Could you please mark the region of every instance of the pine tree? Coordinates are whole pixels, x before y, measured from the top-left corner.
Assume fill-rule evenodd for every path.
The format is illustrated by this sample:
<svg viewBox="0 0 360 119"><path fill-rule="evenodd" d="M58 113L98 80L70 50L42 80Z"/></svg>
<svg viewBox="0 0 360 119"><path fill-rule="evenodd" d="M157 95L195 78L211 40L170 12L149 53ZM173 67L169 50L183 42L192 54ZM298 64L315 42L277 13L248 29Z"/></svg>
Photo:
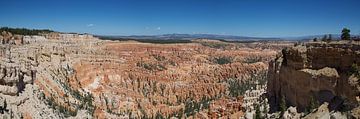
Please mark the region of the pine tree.
<svg viewBox="0 0 360 119"><path fill-rule="evenodd" d="M317 42L317 38L315 38L314 37L313 42Z"/></svg>
<svg viewBox="0 0 360 119"><path fill-rule="evenodd" d="M308 108L310 109L307 109L311 112L318 107L319 107L319 102L312 96L311 96Z"/></svg>
<svg viewBox="0 0 360 119"><path fill-rule="evenodd" d="M324 35L321 40L322 41L326 41L327 39L327 35Z"/></svg>
<svg viewBox="0 0 360 119"><path fill-rule="evenodd" d="M255 114L254 119L262 119L260 108L259 104L254 104L255 106Z"/></svg>
<svg viewBox="0 0 360 119"><path fill-rule="evenodd" d="M263 114L266 114L264 115L265 117L263 118L267 118L268 108L266 102L264 102L263 105Z"/></svg>
<svg viewBox="0 0 360 119"><path fill-rule="evenodd" d="M332 39L332 35L330 33L328 36L328 41L331 41Z"/></svg>
<svg viewBox="0 0 360 119"><path fill-rule="evenodd" d="M282 114L287 110L286 101L284 94L283 96L282 94L281 99L279 105L281 113Z"/></svg>
<svg viewBox="0 0 360 119"><path fill-rule="evenodd" d="M5 99L4 102L3 106L4 105L3 107L6 111L7 105L7 103Z"/></svg>
<svg viewBox="0 0 360 119"><path fill-rule="evenodd" d="M350 40L350 29L344 28L343 27L341 38L343 40Z"/></svg>

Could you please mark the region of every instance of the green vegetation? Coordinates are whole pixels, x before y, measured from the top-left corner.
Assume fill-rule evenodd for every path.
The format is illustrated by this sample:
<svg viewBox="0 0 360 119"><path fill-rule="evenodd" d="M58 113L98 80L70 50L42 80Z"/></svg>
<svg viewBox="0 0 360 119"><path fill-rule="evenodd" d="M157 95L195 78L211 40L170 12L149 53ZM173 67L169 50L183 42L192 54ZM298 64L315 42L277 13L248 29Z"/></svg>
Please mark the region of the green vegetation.
<svg viewBox="0 0 360 119"><path fill-rule="evenodd" d="M265 71L254 74L253 73L251 77L250 75L250 79L246 79L244 80L231 78L226 80L226 82L229 86L228 89L230 93L228 94L232 97L237 97L243 95L244 95L246 90L249 90L256 87L256 85L264 85L266 84L266 80L267 72Z"/></svg>
<svg viewBox="0 0 360 119"><path fill-rule="evenodd" d="M167 69L164 65L160 64L155 64L142 62L138 62L136 65L136 66L144 68L150 71L160 71L167 70Z"/></svg>
<svg viewBox="0 0 360 119"><path fill-rule="evenodd" d="M351 76L353 73L356 77L360 79L360 66L358 66L358 65L354 63L353 65L352 63L352 65L349 72Z"/></svg>
<svg viewBox="0 0 360 119"><path fill-rule="evenodd" d="M281 112L281 115L284 114L284 113L287 109L286 100L284 94L283 96L282 94L281 99L279 103L279 108Z"/></svg>
<svg viewBox="0 0 360 119"><path fill-rule="evenodd" d="M155 118L156 119L165 119L165 117L159 112L157 112Z"/></svg>
<svg viewBox="0 0 360 119"><path fill-rule="evenodd" d="M343 101L342 105L339 106L338 109L335 109L341 112L347 112L351 111L354 107L353 104L349 99L345 98L341 98L340 96L336 96L335 99L336 100L342 100Z"/></svg>
<svg viewBox="0 0 360 119"><path fill-rule="evenodd" d="M6 31L12 33L12 34L25 35L41 35L39 34L54 32L54 31L47 29L42 29L40 30L34 29L18 28L17 28L1 27L0 30L0 32Z"/></svg>
<svg viewBox="0 0 360 119"><path fill-rule="evenodd" d="M0 106L0 114L4 114L5 110L6 112L10 110L5 109L7 108L7 104L6 100L4 100L3 105L4 106Z"/></svg>
<svg viewBox="0 0 360 119"><path fill-rule="evenodd" d="M307 111L311 112L315 109L319 107L320 105L318 101L318 100L315 99L314 96L311 96L309 104L306 110L309 110Z"/></svg>
<svg viewBox="0 0 360 119"><path fill-rule="evenodd" d="M166 88L166 85L164 84L160 84L161 94L161 96L164 96L164 92Z"/></svg>
<svg viewBox="0 0 360 119"><path fill-rule="evenodd" d="M346 28L343 28L341 38L343 40L350 40L350 29Z"/></svg>
<svg viewBox="0 0 360 119"><path fill-rule="evenodd" d="M319 39L315 38L314 37L313 42L317 42L318 40Z"/></svg>
<svg viewBox="0 0 360 119"><path fill-rule="evenodd" d="M199 101L197 101L192 98L189 98L185 101L179 101L182 102L185 104L185 108L174 112L168 115L163 115L162 113L158 112L153 116L156 116L151 118L160 119L168 119L172 117L176 117L177 118L182 119L183 116L187 116L186 117L195 115L198 112L205 109L208 109L210 105L210 102L218 98L219 97L210 98L204 97ZM138 107L142 115L142 118L147 119L151 117L152 116L148 116L142 106L139 102L140 101L137 101Z"/></svg>
<svg viewBox="0 0 360 119"><path fill-rule="evenodd" d="M46 99L45 102L46 100L47 105L49 105L52 109L57 110L66 117L75 116L76 116L77 112L77 110L73 110L68 107L66 107L55 102L55 100L52 95L51 97Z"/></svg>
<svg viewBox="0 0 360 119"><path fill-rule="evenodd" d="M208 98L204 97L198 102L197 102L191 98L186 101L185 104L184 114L187 116L190 116L196 114L194 113L201 111L199 110L208 109L210 105L210 102L215 99L213 98Z"/></svg>
<svg viewBox="0 0 360 119"><path fill-rule="evenodd" d="M106 36L97 36L101 39L105 40L120 41L135 41L145 43L163 44L168 44L183 43L192 43L192 41L190 40L179 40L175 39L167 40L151 39L139 39L123 38L108 37Z"/></svg>
<svg viewBox="0 0 360 119"><path fill-rule="evenodd" d="M45 98L45 95L41 94L40 97L41 98L46 100L47 104L48 105L55 110L57 110L61 113L64 114L65 117L76 116L78 110L82 109L87 110L87 112L92 116L95 110L95 107L93 103L93 97L91 93L87 93L83 94L77 90L71 88L67 82L59 82L62 86L67 92L64 97L67 101L70 95L81 103L79 105L64 101L69 106L60 105L55 102L54 96L50 96L49 98ZM71 106L74 106L74 109L70 109Z"/></svg>
<svg viewBox="0 0 360 119"><path fill-rule="evenodd" d="M333 40L332 37L332 35L330 34L326 35L324 35L321 40L321 41L325 42L329 42Z"/></svg>
<svg viewBox="0 0 360 119"><path fill-rule="evenodd" d="M254 104L255 110L255 114L254 119L262 119L265 117L262 117L260 109L260 106L258 104Z"/></svg>
<svg viewBox="0 0 360 119"><path fill-rule="evenodd" d="M244 59L244 63L252 64L253 63L261 62L262 61L262 57L247 57Z"/></svg>
<svg viewBox="0 0 360 119"><path fill-rule="evenodd" d="M242 82L241 80L233 79L229 79L228 78L227 83L229 86L229 91L230 91L229 95L232 97L237 97L244 94L246 90L251 89L251 87L255 87L256 86L255 84L251 84L251 82L249 81Z"/></svg>
<svg viewBox="0 0 360 119"><path fill-rule="evenodd" d="M230 44L219 42L199 42L200 44L207 47L219 49L223 49Z"/></svg>
<svg viewBox="0 0 360 119"><path fill-rule="evenodd" d="M223 65L224 64L228 64L233 62L233 59L231 57L227 57L223 56L224 57L220 57L214 58L214 62L217 64Z"/></svg>
<svg viewBox="0 0 360 119"><path fill-rule="evenodd" d="M163 56L154 54L152 55L150 56L152 56L158 61L163 61L167 59Z"/></svg>
<svg viewBox="0 0 360 119"><path fill-rule="evenodd" d="M169 115L169 117L177 117L178 119L182 119L182 117L184 112L181 108L180 111L175 112Z"/></svg>
<svg viewBox="0 0 360 119"><path fill-rule="evenodd" d="M93 97L89 92L88 94L81 96L80 99L81 104L75 107L75 110L69 108L71 107L70 105L68 106L67 107L56 103L52 95L51 97L46 99L47 104L52 108L52 109L57 110L61 113L64 114L65 117L76 116L79 109L83 109L87 110L90 115L94 115L93 114L95 110L95 106L92 104L93 98Z"/></svg>
<svg viewBox="0 0 360 119"><path fill-rule="evenodd" d="M267 118L267 115L269 111L267 106L267 102L266 102L263 100L262 99L263 103L262 104L263 108L263 112L262 113L264 114L264 118Z"/></svg>

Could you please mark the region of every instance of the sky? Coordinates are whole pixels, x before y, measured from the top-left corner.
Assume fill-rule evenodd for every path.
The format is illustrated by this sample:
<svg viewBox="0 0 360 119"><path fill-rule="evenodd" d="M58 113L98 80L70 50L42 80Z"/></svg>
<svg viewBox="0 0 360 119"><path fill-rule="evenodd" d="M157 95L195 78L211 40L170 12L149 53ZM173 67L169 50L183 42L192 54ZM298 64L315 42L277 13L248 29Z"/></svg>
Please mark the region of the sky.
<svg viewBox="0 0 360 119"><path fill-rule="evenodd" d="M152 35L178 33L185 34L213 34L264 37L287 37L313 35L328 34L339 34L342 28L346 27L351 29L351 33L360 35L360 0L95 0L0 0L1 5L0 10L0 26L43 29L51 29L56 31L67 32L89 33L99 35Z"/></svg>

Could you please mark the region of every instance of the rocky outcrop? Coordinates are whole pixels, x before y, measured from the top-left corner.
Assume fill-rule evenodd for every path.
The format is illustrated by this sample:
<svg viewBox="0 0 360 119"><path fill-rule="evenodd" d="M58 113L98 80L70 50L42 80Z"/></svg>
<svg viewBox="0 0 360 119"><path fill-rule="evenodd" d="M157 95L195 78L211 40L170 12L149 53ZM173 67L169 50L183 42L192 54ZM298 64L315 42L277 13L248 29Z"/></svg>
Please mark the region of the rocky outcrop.
<svg viewBox="0 0 360 119"><path fill-rule="evenodd" d="M338 110L343 109L344 106L350 108L350 109L358 106L359 92L360 92L358 83L351 80L359 80L351 78L355 74L352 74L351 70L352 65L360 65L360 45L358 42L350 43L332 42L330 43L308 43L283 50L279 56L269 64L269 70L268 87L267 91L270 103L273 111L277 110L282 97L286 98L286 103L290 106L296 106L301 111L306 110L313 101L320 103L329 102L329 110Z"/></svg>
<svg viewBox="0 0 360 119"><path fill-rule="evenodd" d="M66 91L71 91L76 90L71 87L69 87L63 83L72 75L71 63L73 59L66 59L65 54L72 54L73 50L81 49L77 46L86 45L86 43L74 46L76 48L71 48L73 44L68 44L68 42L53 42L41 36L27 36L23 37L18 35L13 35L8 32L3 32L0 38L4 44L0 46L0 116L3 118L63 118L68 116L70 112L69 110L76 108L79 112L88 112L85 108L78 108L77 106L81 104L80 102L85 98L85 92L79 92L77 97L71 97L63 98L64 94L70 93ZM90 115L87 113L85 115L81 113L78 116L76 113L72 116L76 116L79 118ZM73 102L74 105L68 106L68 104L64 102ZM21 43L17 43L16 39L22 39ZM83 52L90 52L93 50L87 50ZM64 47L70 48L66 50Z"/></svg>
<svg viewBox="0 0 360 119"><path fill-rule="evenodd" d="M23 36L21 35L13 35L13 34L9 32L3 31L2 33L1 31L0 38L0 44L12 44L19 45L23 43Z"/></svg>
<svg viewBox="0 0 360 119"><path fill-rule="evenodd" d="M91 40L96 38L92 36L94 35L87 34L83 34L69 33L66 34L62 33L53 32L51 33L43 35L45 36L45 38L53 40Z"/></svg>
<svg viewBox="0 0 360 119"><path fill-rule="evenodd" d="M49 39L47 39L43 36L24 36L23 39L23 43L25 44L36 43L41 42L39 43L44 42L45 42Z"/></svg>
<svg viewBox="0 0 360 119"><path fill-rule="evenodd" d="M275 45L257 43L248 47L243 44L232 44L222 49L214 48L197 43L181 44L152 44L129 41L123 42L100 40L89 35L51 33L40 36L24 36L22 45L8 44L0 45L0 116L4 116L11 118L127 118L157 118L164 117L169 118L173 117L206 118L237 118L244 115L244 110L250 110L250 105L257 101L257 96L265 93L263 89L251 91L246 90L255 89L257 83L263 83L268 65L268 60L275 57L276 51L279 47ZM243 106L244 99L248 104ZM8 38L8 34L2 37ZM4 103L6 99L6 107Z"/></svg>

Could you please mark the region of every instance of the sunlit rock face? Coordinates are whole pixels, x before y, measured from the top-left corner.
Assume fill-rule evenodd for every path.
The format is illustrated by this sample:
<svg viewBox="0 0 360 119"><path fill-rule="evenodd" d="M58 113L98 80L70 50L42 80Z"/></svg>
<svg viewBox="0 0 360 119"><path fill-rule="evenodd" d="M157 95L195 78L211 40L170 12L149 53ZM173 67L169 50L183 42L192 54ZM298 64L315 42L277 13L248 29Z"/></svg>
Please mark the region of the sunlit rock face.
<svg viewBox="0 0 360 119"><path fill-rule="evenodd" d="M304 111L309 105L312 99L314 99L321 104L328 101L330 110L336 110L345 105L346 107L353 108L358 105L359 87L356 76L354 76L352 67L355 65L360 66L360 47L359 43L330 42L332 43L308 43L283 50L282 52L275 60L271 61L269 67L268 94L272 107L273 111L277 109L282 96L285 97L288 105L295 106L301 111Z"/></svg>
<svg viewBox="0 0 360 119"><path fill-rule="evenodd" d="M283 45L268 43L227 43L209 40L202 40L186 44L159 44L143 43L132 41L114 41L100 40L89 35L51 33L38 36L20 36L22 41L20 44L6 42L0 46L0 98L0 116L12 118L138 118L177 117L214 118L234 118L241 117L248 106L243 106L243 96L248 89L256 89L259 80L265 80L269 60L274 58L278 50L290 44L284 43ZM0 39L14 39L7 32Z"/></svg>

